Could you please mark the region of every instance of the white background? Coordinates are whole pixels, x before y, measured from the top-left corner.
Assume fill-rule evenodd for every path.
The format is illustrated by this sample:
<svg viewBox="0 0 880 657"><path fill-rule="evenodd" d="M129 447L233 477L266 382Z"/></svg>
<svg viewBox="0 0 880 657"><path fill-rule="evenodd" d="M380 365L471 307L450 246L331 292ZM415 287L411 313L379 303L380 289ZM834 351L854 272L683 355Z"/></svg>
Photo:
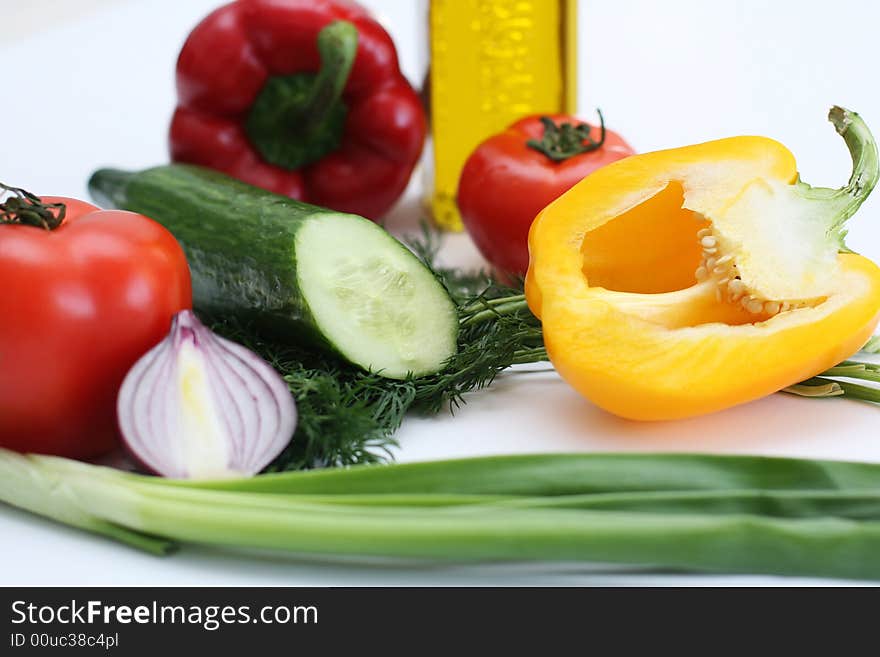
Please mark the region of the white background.
<svg viewBox="0 0 880 657"><path fill-rule="evenodd" d="M834 102L857 110L880 132L880 91L876 71L880 3L861 1L738 0L734 2L617 0L583 2L580 17L580 107L585 119L599 105L609 124L641 152L739 134L764 134L781 140L796 154L805 181L834 187L846 182L849 164L845 148L824 117ZM0 106L0 180L46 194L87 197L85 181L97 166L146 167L166 160L166 128L174 105L173 71L177 52L190 28L219 2L212 0L0 0L2 91ZM491 390L474 396L453 418L409 419L399 433L399 461L494 453L611 450L736 452L880 461L879 409L854 402L807 400L780 395L708 417L675 423L635 424L607 416L573 393L552 373L503 376ZM0 584L44 585L83 584L219 585L224 584L720 584L794 582L765 577L715 577L598 573L581 565L429 567L404 564L304 563L281 556L239 555L189 547L171 558L159 559L1 507L0 533L3 537ZM375 0L366 3L376 10L397 42L406 73L418 85L425 68L423 1ZM869 199L851 226L851 247L880 260L880 199ZM418 222L418 179L393 216L393 225L405 229ZM471 265L481 262L464 235L449 240L448 260Z"/></svg>

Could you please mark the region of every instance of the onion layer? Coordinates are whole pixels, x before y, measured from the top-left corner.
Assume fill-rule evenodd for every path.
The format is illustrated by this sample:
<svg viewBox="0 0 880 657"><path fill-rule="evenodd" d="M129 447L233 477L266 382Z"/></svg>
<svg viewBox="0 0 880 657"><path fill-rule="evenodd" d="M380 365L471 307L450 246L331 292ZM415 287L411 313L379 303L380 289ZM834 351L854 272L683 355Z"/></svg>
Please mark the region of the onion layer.
<svg viewBox="0 0 880 657"><path fill-rule="evenodd" d="M288 444L296 426L297 414L293 397L281 376L259 356L242 346L218 336L203 325L191 311L185 309L174 317L169 335L138 361L128 373L121 387L117 404L119 426L125 446L139 462L154 473L171 478L200 479L252 475L266 467Z"/></svg>

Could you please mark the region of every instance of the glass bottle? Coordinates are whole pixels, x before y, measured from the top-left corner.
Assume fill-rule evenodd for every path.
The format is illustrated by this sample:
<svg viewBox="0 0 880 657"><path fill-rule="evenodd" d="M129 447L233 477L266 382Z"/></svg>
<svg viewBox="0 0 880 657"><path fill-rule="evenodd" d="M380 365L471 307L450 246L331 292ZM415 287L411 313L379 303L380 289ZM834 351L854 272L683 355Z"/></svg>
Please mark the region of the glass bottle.
<svg viewBox="0 0 880 657"><path fill-rule="evenodd" d="M434 221L440 228L460 231L462 226L455 199L460 173L466 159L479 143L525 115L540 113L574 113L576 100L576 0L430 0L430 76L429 89L432 130L432 148L428 163L428 200Z"/></svg>

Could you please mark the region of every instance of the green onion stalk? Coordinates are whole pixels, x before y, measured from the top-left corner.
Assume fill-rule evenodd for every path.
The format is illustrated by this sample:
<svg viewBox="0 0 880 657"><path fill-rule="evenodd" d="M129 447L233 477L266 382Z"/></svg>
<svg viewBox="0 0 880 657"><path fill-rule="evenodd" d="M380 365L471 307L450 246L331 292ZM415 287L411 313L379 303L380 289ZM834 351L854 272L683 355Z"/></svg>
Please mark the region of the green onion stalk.
<svg viewBox="0 0 880 657"><path fill-rule="evenodd" d="M55 457L18 454L0 449L0 501L159 554L183 543L280 550L305 558L351 557L386 557L441 562L558 561L637 565L697 571L880 579L880 465L780 458L678 454L565 454L510 456L268 474L246 479L194 482L150 477Z"/></svg>

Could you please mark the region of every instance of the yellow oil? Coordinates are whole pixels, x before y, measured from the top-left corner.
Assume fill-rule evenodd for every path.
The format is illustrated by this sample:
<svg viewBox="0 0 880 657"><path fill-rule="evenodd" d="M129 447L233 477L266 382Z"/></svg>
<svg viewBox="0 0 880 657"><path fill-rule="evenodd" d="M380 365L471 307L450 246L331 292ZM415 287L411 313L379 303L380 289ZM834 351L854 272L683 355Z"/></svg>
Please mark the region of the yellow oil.
<svg viewBox="0 0 880 657"><path fill-rule="evenodd" d="M435 223L446 230L461 230L462 226L455 199L460 173L467 158L479 143L523 116L538 113L574 112L576 99L576 0L432 0L430 5L431 81L430 89L433 153L433 169L429 186L429 204Z"/></svg>

